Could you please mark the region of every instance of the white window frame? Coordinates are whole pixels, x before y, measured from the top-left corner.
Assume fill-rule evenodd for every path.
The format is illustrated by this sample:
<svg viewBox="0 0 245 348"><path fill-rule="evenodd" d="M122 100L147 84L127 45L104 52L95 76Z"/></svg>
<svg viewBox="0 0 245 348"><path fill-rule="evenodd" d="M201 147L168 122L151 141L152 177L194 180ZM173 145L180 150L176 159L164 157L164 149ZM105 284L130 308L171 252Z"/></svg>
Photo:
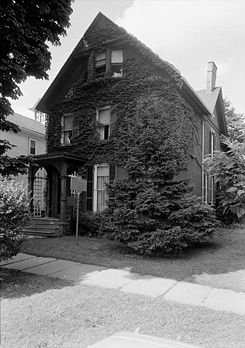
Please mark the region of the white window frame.
<svg viewBox="0 0 245 348"><path fill-rule="evenodd" d="M213 205L214 203L214 190L215 186L214 177L208 174L203 170L203 174L202 191L202 199L203 203L205 203ZM214 141L216 134L213 128L211 128L210 131L211 135L210 140L210 152L209 154L212 158L214 155L215 150L214 146L215 142ZM203 132L203 138L204 136L204 130ZM203 145L204 147L204 143L203 141Z"/></svg>
<svg viewBox="0 0 245 348"><path fill-rule="evenodd" d="M71 132L72 133L71 138L73 135L73 127L70 129L66 129L64 128L65 124L65 117L71 117L71 115L73 119L72 122L74 122L74 117L73 113L69 113L62 115L61 120L61 145L65 146L70 145L70 137L66 138L69 139L69 142L66 142L65 139L66 139L65 134L69 132Z"/></svg>
<svg viewBox="0 0 245 348"><path fill-rule="evenodd" d="M108 178L110 174L110 168L109 164L104 163L102 164L98 164L94 165L93 180L93 211L96 212L98 211L98 201L97 203L98 197L97 178L98 171L98 167L108 167Z"/></svg>
<svg viewBox="0 0 245 348"><path fill-rule="evenodd" d="M108 140L110 138L111 128L111 106L104 106L106 107L97 108L96 111L96 120L97 126L96 124L96 129L100 136L100 140ZM101 122L98 126L99 120L99 112L102 110L109 110L110 112L110 117L109 124L101 124ZM108 131L108 139L105 139L105 131L104 131L103 135L103 139L101 136L98 128L105 126L107 125L109 126ZM105 130L105 128L103 129Z"/></svg>
<svg viewBox="0 0 245 348"><path fill-rule="evenodd" d="M110 54L110 63L111 67L114 65L120 65L122 66L124 59L124 57L123 50L119 48L116 49L116 48L113 49L112 47ZM122 53L122 57L121 61L116 62L112 62L112 59L113 51L121 51ZM120 73L112 72L112 76L115 77L122 77L123 75L123 71L121 66L121 68Z"/></svg>
<svg viewBox="0 0 245 348"><path fill-rule="evenodd" d="M31 138L29 138L29 155L35 155L37 154L37 141L35 139ZM35 144L35 148L34 146L35 152L34 154L31 153L31 144L32 140Z"/></svg>
<svg viewBox="0 0 245 348"><path fill-rule="evenodd" d="M212 128L211 131L211 147L210 145L211 149L211 156L213 157L215 149L214 146L214 139L216 135L215 136L215 132Z"/></svg>

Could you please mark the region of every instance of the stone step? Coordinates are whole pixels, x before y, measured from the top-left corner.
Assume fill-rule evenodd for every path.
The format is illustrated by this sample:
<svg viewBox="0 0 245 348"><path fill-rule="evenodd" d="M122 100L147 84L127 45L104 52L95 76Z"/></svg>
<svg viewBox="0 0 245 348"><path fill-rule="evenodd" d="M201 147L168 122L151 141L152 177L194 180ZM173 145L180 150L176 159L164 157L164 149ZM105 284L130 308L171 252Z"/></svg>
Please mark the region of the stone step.
<svg viewBox="0 0 245 348"><path fill-rule="evenodd" d="M56 237L61 236L61 233L59 229L52 230L44 229L46 230L38 229L26 228L22 230L22 233L25 235L33 236L48 237Z"/></svg>
<svg viewBox="0 0 245 348"><path fill-rule="evenodd" d="M30 222L32 224L51 224L49 225L55 224L59 225L60 224L60 220L59 219L49 218L32 218Z"/></svg>
<svg viewBox="0 0 245 348"><path fill-rule="evenodd" d="M46 224L48 223L44 224L45 223L39 224L40 223L36 224L31 223L31 224L27 226L28 228L35 229L42 229L40 230L47 229L59 229L59 225L55 224Z"/></svg>

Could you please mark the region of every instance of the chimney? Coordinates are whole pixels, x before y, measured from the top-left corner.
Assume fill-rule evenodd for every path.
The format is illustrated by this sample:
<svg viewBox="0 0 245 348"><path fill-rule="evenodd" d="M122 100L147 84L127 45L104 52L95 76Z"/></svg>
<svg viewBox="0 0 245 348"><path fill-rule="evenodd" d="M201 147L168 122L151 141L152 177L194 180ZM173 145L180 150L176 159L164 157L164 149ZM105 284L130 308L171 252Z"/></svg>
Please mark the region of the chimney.
<svg viewBox="0 0 245 348"><path fill-rule="evenodd" d="M213 61L209 61L211 62L208 62L207 77L206 92L208 93L212 92L215 87L216 81L216 76L217 68L214 62Z"/></svg>

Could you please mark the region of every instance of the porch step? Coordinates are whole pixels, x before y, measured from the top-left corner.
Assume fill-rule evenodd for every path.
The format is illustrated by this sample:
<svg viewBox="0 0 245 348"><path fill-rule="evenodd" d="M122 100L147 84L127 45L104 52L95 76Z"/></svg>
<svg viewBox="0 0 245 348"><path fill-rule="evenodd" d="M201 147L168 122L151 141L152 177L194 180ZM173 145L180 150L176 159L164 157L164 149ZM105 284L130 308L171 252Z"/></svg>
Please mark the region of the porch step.
<svg viewBox="0 0 245 348"><path fill-rule="evenodd" d="M59 219L49 218L32 218L29 225L27 226L22 230L23 234L31 236L50 237L57 237L62 235L62 231L60 227L61 223Z"/></svg>

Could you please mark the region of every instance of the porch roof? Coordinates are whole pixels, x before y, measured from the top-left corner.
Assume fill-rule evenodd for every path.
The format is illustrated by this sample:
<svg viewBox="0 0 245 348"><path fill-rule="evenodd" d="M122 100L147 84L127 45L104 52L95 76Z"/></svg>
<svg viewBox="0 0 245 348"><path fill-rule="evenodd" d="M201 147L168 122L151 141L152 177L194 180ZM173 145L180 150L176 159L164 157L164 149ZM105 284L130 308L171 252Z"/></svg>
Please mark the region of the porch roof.
<svg viewBox="0 0 245 348"><path fill-rule="evenodd" d="M62 152L64 153L49 153L33 156L33 159L35 163L42 164L48 164L53 161L56 160L61 161L81 163L82 161L82 159L78 156L71 154L67 152Z"/></svg>

